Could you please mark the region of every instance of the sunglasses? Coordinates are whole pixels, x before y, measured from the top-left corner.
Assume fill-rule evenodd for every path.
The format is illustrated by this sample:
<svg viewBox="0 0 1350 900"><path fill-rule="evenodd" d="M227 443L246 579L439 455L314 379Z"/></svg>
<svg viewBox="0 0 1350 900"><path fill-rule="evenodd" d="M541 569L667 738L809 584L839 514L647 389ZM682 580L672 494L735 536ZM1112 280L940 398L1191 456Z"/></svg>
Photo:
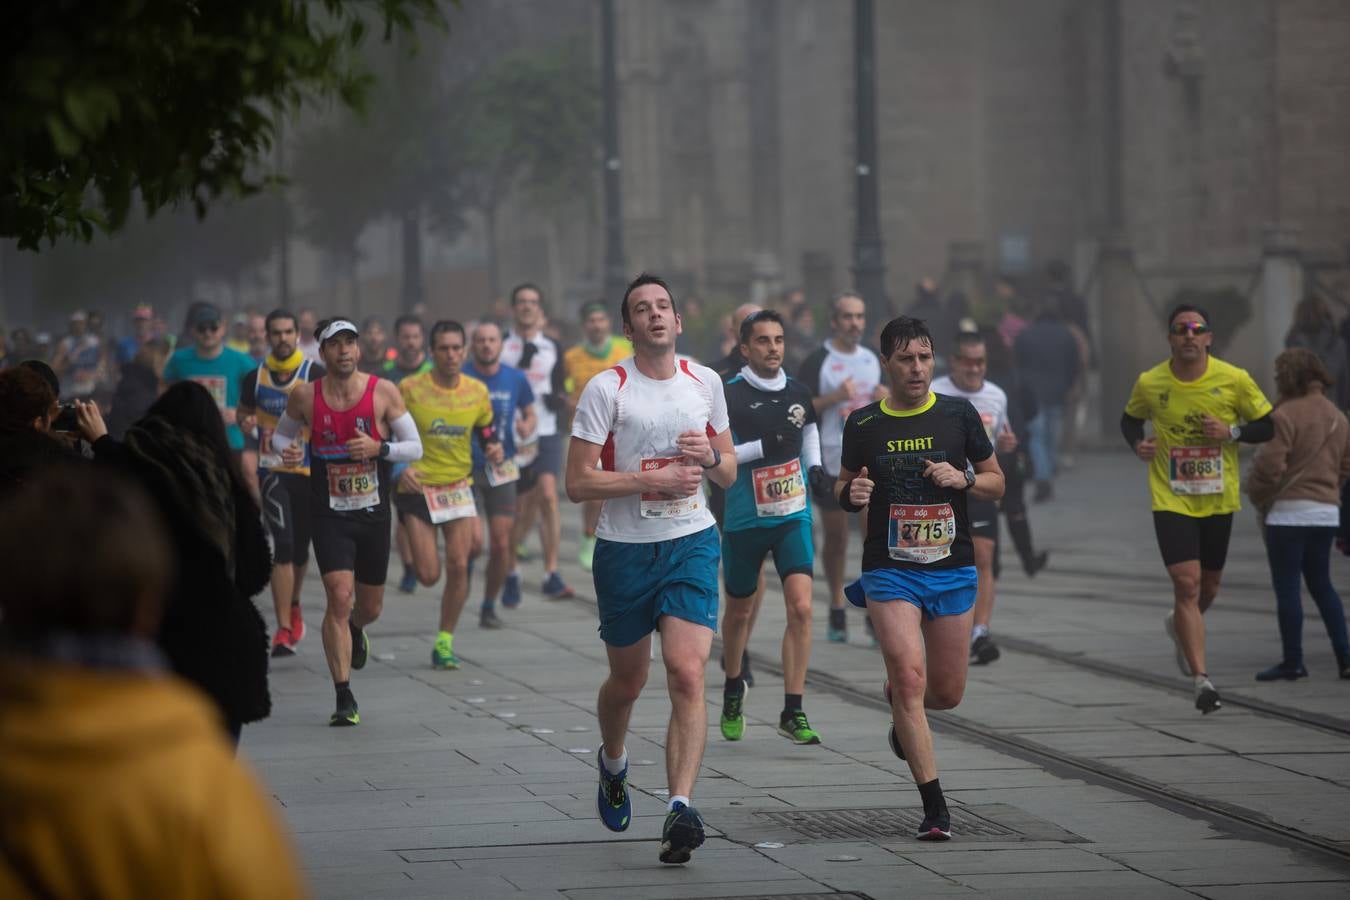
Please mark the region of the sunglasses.
<svg viewBox="0 0 1350 900"><path fill-rule="evenodd" d="M217 322L215 323L203 323L195 326L195 331L199 333L208 333L216 331L221 327L221 323Z"/></svg>
<svg viewBox="0 0 1350 900"><path fill-rule="evenodd" d="M1210 333L1211 329L1207 324L1196 322L1180 322L1172 325L1169 329L1170 334L1177 336L1181 336L1189 333L1193 335L1201 335Z"/></svg>

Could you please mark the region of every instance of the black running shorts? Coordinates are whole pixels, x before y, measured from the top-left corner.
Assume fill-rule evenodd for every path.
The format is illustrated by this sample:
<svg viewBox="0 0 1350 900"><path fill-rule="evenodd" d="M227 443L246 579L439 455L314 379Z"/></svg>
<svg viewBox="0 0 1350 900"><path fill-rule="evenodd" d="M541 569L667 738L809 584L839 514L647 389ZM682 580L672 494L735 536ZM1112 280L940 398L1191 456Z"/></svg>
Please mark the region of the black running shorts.
<svg viewBox="0 0 1350 900"><path fill-rule="evenodd" d="M385 518L366 522L358 518L329 516L313 516L312 525L312 537L315 555L321 574L342 571L353 571L357 583L368 585L384 585L387 575L391 541L389 522Z"/></svg>
<svg viewBox="0 0 1350 900"><path fill-rule="evenodd" d="M261 504L268 532L272 539L274 563L278 565L292 564L302 566L308 563L311 538L310 487L307 476L295 473L268 472L263 475L261 483Z"/></svg>
<svg viewBox="0 0 1350 900"><path fill-rule="evenodd" d="M1157 540L1165 566L1198 560L1203 571L1221 571L1224 567L1230 539L1233 516L1229 514L1194 517L1168 511L1154 511L1153 515Z"/></svg>
<svg viewBox="0 0 1350 900"><path fill-rule="evenodd" d="M489 485L484 469L476 469L473 473L473 488L476 504L481 514L491 517L514 517L516 513L517 490L518 482L512 482L495 486Z"/></svg>
<svg viewBox="0 0 1350 900"><path fill-rule="evenodd" d="M967 504L970 532L971 536L997 540L999 531L998 508L997 502L968 498Z"/></svg>

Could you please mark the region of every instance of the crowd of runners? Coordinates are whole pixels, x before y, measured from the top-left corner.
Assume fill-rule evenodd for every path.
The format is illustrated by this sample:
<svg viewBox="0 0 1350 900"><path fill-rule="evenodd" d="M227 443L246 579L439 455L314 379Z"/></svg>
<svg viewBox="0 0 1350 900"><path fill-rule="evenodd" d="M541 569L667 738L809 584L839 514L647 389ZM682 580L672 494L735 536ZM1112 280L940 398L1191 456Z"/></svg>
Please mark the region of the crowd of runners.
<svg viewBox="0 0 1350 900"><path fill-rule="evenodd" d="M262 319L249 351L228 347L221 312L202 303L189 316L190 343L161 361L163 381L200 384L219 411L233 462L251 488L271 542L272 657L292 656L307 635L300 599L312 549L327 598L319 633L335 692L331 726L362 723L352 675L367 664L394 552L402 563L400 590L442 584L429 664L440 671L460 668L456 645L476 568L482 578L477 627L498 629L523 596L517 558L537 532L545 575L538 591L553 600L574 595L559 566L563 496L580 507L579 567L590 573L609 670L599 691L598 814L607 829L624 831L632 820L625 735L654 658L656 631L672 708L665 749L670 800L659 853L662 862L685 863L705 837L692 799L708 732L704 674L720 621L725 678L719 726L723 740L741 741L753 677L746 649L765 590L764 563L771 557L787 612L780 659L785 682L777 732L796 745L821 744L803 703L812 642L812 584L820 554L829 594L827 640L849 640L849 605L863 609L867 640L880 649L892 719L879 732L912 773L925 813L917 838L945 841L952 833L925 711L959 704L970 665L991 665L1001 654L993 634L1002 514L1025 573L1033 577L1048 561L1034 546L1022 489L1026 479L1048 500L1053 466L1044 443L1055 427L1005 360L1057 342L1076 355L1070 331L1032 333L1029 346L994 329L909 315L870 324L866 298L848 291L829 301L829 337L804 349L794 313L743 305L731 317L727 355L709 367L681 352L681 303L662 278L643 274L612 304L596 301L580 309L581 342L566 351L545 330L544 293L529 283L511 291L508 321L396 320L389 347L381 324L274 311ZM1268 464L1269 526L1328 528L1350 460L1346 426L1300 437L1280 420L1250 374L1208 354L1212 330L1205 310L1179 305L1166 323L1170 355L1138 378L1121 418L1121 433L1146 467L1156 538L1175 596L1164 626L1202 714L1221 708L1220 692L1207 672L1204 616L1216 600L1239 494L1237 442L1315 446L1316 495L1289 494L1290 466ZM72 429L106 452L112 436L94 401L97 344L76 339L57 365L76 385ZM59 414L53 370L26 363L0 374L5 405L43 391L32 427L48 431ZM1344 615L1333 589L1311 582L1345 677L1350 677ZM1306 386L1331 380L1298 355L1285 360L1281 378ZM1267 679L1305 676L1295 634ZM861 567L854 568L847 550L855 528L861 542ZM156 341L148 324L132 361ZM135 451L146 439L133 424L126 442ZM1321 545L1300 543L1288 554L1317 554ZM1070 359L1061 380L1078 376ZM870 347L868 324L882 325Z"/></svg>

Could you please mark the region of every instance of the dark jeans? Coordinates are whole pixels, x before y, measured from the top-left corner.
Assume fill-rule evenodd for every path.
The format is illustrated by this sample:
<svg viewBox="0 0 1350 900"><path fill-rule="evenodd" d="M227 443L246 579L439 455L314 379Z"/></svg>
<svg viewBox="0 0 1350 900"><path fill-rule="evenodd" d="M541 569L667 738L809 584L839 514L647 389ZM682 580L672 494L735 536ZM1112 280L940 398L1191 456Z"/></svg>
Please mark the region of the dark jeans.
<svg viewBox="0 0 1350 900"><path fill-rule="evenodd" d="M1343 665L1350 657L1350 645L1342 602L1332 584L1330 574L1330 551L1337 529L1332 527L1276 526L1266 527L1266 546L1277 603L1278 622L1283 646L1283 663L1289 666L1303 665L1301 639L1303 615L1301 603L1300 576L1307 585L1320 613L1338 661Z"/></svg>

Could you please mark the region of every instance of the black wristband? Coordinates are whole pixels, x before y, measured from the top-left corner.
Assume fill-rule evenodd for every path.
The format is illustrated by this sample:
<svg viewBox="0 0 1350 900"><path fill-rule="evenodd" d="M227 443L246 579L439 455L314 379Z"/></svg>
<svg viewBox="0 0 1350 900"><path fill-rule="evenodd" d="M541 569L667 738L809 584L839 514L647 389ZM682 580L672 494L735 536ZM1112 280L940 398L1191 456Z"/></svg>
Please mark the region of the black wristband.
<svg viewBox="0 0 1350 900"><path fill-rule="evenodd" d="M715 447L711 450L715 459L711 465L701 466L705 471L714 468L720 465L722 458L719 450Z"/></svg>
<svg viewBox="0 0 1350 900"><path fill-rule="evenodd" d="M853 504L850 498L851 488L854 479L850 479L843 487L838 498L839 506L843 511L851 513L859 511L865 507Z"/></svg>

